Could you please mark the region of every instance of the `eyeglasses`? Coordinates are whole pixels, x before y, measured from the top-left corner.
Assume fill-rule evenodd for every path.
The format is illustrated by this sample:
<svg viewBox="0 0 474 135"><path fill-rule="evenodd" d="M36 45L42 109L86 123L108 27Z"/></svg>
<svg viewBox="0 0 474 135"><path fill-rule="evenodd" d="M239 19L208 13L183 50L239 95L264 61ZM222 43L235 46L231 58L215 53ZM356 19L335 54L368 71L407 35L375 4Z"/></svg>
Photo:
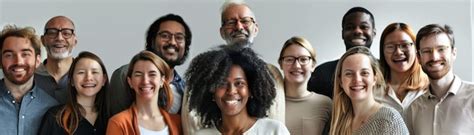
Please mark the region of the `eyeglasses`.
<svg viewBox="0 0 474 135"><path fill-rule="evenodd" d="M297 59L300 65L304 65L309 64L312 59L311 58L313 57L309 56L301 56L297 57L291 56L283 56L285 57L281 57L280 60L281 60L283 64L287 65L291 65L295 63L295 62Z"/></svg>
<svg viewBox="0 0 474 135"><path fill-rule="evenodd" d="M419 50L419 52L421 56L425 56L433 54L434 51L435 53L435 51L441 54L446 54L444 53L448 52L449 48L451 48L451 46L436 46L438 47L430 48L424 48Z"/></svg>
<svg viewBox="0 0 474 135"><path fill-rule="evenodd" d="M384 47L384 52L388 53L392 53L398 48L402 51L408 51L412 45L415 43L409 42L403 42L405 43L393 44L386 44Z"/></svg>
<svg viewBox="0 0 474 135"><path fill-rule="evenodd" d="M164 32L159 32L158 35L159 38L167 42L168 40L169 42L172 38L173 36L174 38L174 39L177 43L181 43L185 42L185 40L186 36L182 33L177 33L173 34L167 31L162 31Z"/></svg>
<svg viewBox="0 0 474 135"><path fill-rule="evenodd" d="M59 34L60 32L62 36L62 37L67 39L72 37L74 34L74 29L64 28L65 29L50 28L46 28L45 31L44 35L47 37L52 38L56 38Z"/></svg>
<svg viewBox="0 0 474 135"><path fill-rule="evenodd" d="M243 27L247 27L253 24L254 23L255 23L254 19L251 17L244 17L240 19L230 19L223 21L222 26L228 28L232 28L236 26L238 21L239 22L241 23Z"/></svg>

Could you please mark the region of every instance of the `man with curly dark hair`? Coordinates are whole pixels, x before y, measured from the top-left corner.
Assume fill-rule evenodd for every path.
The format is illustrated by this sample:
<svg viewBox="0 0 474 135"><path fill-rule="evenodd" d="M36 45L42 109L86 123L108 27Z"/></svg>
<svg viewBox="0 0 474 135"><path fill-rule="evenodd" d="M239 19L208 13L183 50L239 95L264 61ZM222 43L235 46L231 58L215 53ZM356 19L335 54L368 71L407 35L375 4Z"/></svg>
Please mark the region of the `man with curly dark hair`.
<svg viewBox="0 0 474 135"><path fill-rule="evenodd" d="M151 24L146 33L146 50L154 53L164 60L170 67L173 71L171 75L173 79L170 84L173 95L172 105L168 112L172 114L180 114L181 110L182 98L184 91L185 82L176 71L174 68L184 63L188 55L192 37L191 31L189 27L181 16L173 14L168 14L159 18ZM110 111L114 114L119 112L129 107L131 102L131 95L126 90L127 86L126 79L126 75L129 65L127 64L115 70L112 75L111 80L111 87L113 96L111 100L117 105L111 106Z"/></svg>
<svg viewBox="0 0 474 135"><path fill-rule="evenodd" d="M187 88L190 96L189 101L189 106L191 110L195 110L197 115L201 118L201 124L205 127L214 127L208 129L200 130L195 134L216 134L220 133L225 134L266 134L277 133L290 134L284 124L276 120L265 118L266 117L276 95L273 79L269 72L265 62L258 57L250 48L243 48L232 45L227 45L201 54L195 57L186 73Z"/></svg>

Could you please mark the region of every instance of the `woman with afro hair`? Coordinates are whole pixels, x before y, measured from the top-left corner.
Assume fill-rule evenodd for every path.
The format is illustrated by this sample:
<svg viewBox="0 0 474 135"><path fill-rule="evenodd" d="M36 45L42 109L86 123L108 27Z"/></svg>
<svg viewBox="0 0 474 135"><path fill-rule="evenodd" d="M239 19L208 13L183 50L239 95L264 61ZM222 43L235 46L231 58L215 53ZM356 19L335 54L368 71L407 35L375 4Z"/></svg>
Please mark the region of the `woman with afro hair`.
<svg viewBox="0 0 474 135"><path fill-rule="evenodd" d="M237 48L230 46L221 46L220 48L203 53L195 57L186 73L187 88L190 96L189 103L190 110L195 110L200 119L201 124L205 127L213 127L198 131L196 134L289 134L288 130L281 122L267 118L267 113L276 94L273 81L264 61L258 58L257 54L249 48Z"/></svg>

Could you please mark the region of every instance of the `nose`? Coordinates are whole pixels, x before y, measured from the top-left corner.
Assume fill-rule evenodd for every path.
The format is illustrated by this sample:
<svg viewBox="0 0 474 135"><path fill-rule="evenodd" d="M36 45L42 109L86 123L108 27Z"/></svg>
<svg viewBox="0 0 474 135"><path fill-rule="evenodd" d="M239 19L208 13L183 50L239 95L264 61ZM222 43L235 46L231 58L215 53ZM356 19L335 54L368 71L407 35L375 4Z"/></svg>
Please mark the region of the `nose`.
<svg viewBox="0 0 474 135"><path fill-rule="evenodd" d="M227 86L227 92L226 90L227 94L232 95L236 93L237 93L237 88L233 86L235 85L230 84Z"/></svg>
<svg viewBox="0 0 474 135"><path fill-rule="evenodd" d="M398 54L403 53L403 51L400 46L395 46L395 48L394 53Z"/></svg>
<svg viewBox="0 0 474 135"><path fill-rule="evenodd" d="M353 77L353 81L356 82L360 82L362 80L362 76L358 74L355 74Z"/></svg>
<svg viewBox="0 0 474 135"><path fill-rule="evenodd" d="M92 80L93 77L91 76L93 76L92 73L93 72L87 72L86 77L85 79L88 80Z"/></svg>
<svg viewBox="0 0 474 135"><path fill-rule="evenodd" d="M15 56L14 59L14 63L18 65L23 65L24 63L24 58L20 55L22 54L19 54Z"/></svg>
<svg viewBox="0 0 474 135"><path fill-rule="evenodd" d="M433 60L437 60L440 59L440 54L441 56L440 52L439 52L435 50L433 50L431 56L433 59Z"/></svg>
<svg viewBox="0 0 474 135"><path fill-rule="evenodd" d="M244 25L239 21L237 21L236 24L235 28L239 30L243 29L244 27Z"/></svg>
<svg viewBox="0 0 474 135"><path fill-rule="evenodd" d="M301 65L299 61L299 60L296 59L293 64L294 67L299 67L297 68L301 67Z"/></svg>
<svg viewBox="0 0 474 135"><path fill-rule="evenodd" d="M58 32L57 37L56 35L56 40L63 40L66 39L62 36L62 32Z"/></svg>
<svg viewBox="0 0 474 135"><path fill-rule="evenodd" d="M170 38L169 43L172 45L177 45L176 36L172 35Z"/></svg>

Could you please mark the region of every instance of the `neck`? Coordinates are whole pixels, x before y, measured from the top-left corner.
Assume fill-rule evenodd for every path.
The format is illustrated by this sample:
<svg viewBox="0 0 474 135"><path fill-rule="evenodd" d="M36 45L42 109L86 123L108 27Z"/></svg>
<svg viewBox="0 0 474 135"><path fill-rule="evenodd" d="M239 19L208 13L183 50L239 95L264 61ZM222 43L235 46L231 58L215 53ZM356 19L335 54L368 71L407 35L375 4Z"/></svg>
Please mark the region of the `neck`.
<svg viewBox="0 0 474 135"><path fill-rule="evenodd" d="M55 78L56 82L58 82L60 78L66 74L68 72L71 65L73 61L73 59L72 57L68 57L64 59L56 59L48 57L47 60L47 62L45 66L49 74Z"/></svg>
<svg viewBox="0 0 474 135"><path fill-rule="evenodd" d="M33 88L34 76L27 81L27 82L23 84L17 85L5 78L4 80L6 88L9 90L15 99L15 101L21 101L22 97L29 91Z"/></svg>
<svg viewBox="0 0 474 135"><path fill-rule="evenodd" d="M430 89L431 93L432 93L438 97L441 97L445 95L448 91L450 87L453 82L455 77L451 70L443 77L439 79L435 80L430 78Z"/></svg>
<svg viewBox="0 0 474 135"><path fill-rule="evenodd" d="M361 102L356 102L352 101L353 109L353 113L355 117L359 117L362 116L367 115L374 106L378 106L379 104L372 98L367 99L369 100L359 101Z"/></svg>
<svg viewBox="0 0 474 135"><path fill-rule="evenodd" d="M304 83L294 83L286 81L284 83L286 97L297 98L301 98L306 96L310 94L310 93L307 89L307 81Z"/></svg>
<svg viewBox="0 0 474 135"><path fill-rule="evenodd" d="M393 85L399 85L404 82L409 75L409 73L407 72L398 72L391 70L389 83Z"/></svg>
<svg viewBox="0 0 474 135"><path fill-rule="evenodd" d="M157 95L156 98L151 99L153 100L141 100L141 99L137 97L136 104L138 113L142 115L143 116L161 116L161 114L159 110L159 106L157 104L158 102Z"/></svg>
<svg viewBox="0 0 474 135"><path fill-rule="evenodd" d="M78 95L76 98L78 103L79 104L87 111L94 111L95 109L94 110L95 106L94 108L95 102L95 96L93 97L87 97Z"/></svg>
<svg viewBox="0 0 474 135"><path fill-rule="evenodd" d="M242 134L252 127L255 122L256 122L256 118L254 117L250 117L247 113L246 109L241 111L243 112L242 113L232 116L222 116L222 123L219 130L224 134Z"/></svg>

